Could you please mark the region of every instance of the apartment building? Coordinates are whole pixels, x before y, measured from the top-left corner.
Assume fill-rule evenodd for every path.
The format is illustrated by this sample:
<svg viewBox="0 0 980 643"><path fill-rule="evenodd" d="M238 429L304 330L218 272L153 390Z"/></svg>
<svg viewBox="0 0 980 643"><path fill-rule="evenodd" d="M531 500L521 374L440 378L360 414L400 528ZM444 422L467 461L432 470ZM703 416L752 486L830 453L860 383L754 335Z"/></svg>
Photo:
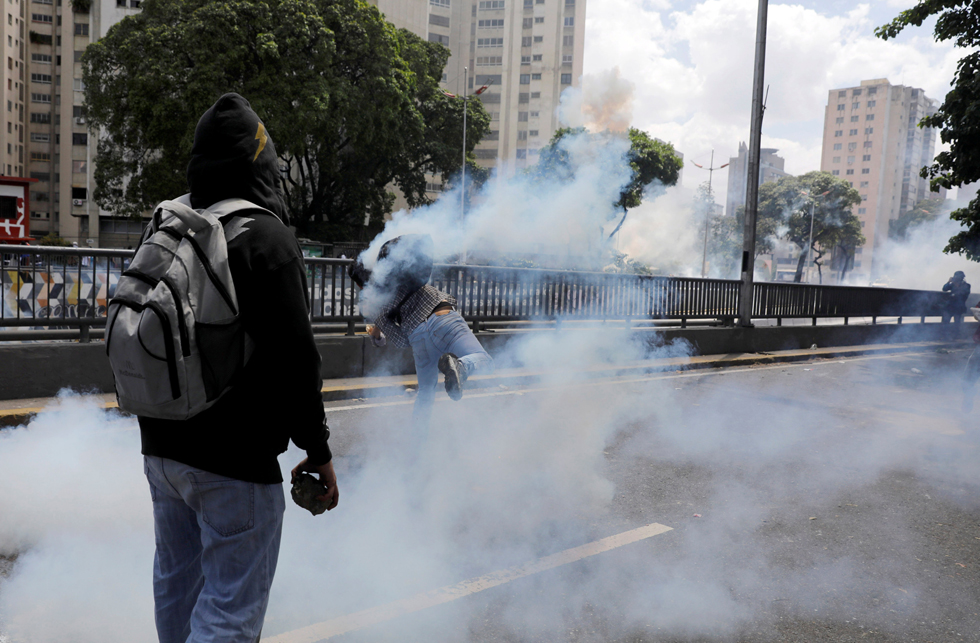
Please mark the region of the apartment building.
<svg viewBox="0 0 980 643"><path fill-rule="evenodd" d="M443 87L456 96L470 95L484 85L490 85L479 97L492 119L490 132L476 148L475 153L479 163L487 167L499 167L508 174L534 163L541 148L559 127L557 108L562 90L580 84L583 61L586 0L376 0L377 7L397 26L409 29L430 41L445 44L452 53L443 78Z"/></svg>
<svg viewBox="0 0 980 643"><path fill-rule="evenodd" d="M97 145L97 133L89 130L84 109L81 58L87 45L105 34L111 26L139 10L140 0L19 0L31 6L25 10L29 36L27 65L29 82L27 127L29 134L29 155L25 164L30 177L38 180L31 188L32 218L32 234L39 237L50 231L80 246L133 246L139 237L141 222L111 217L111 213L99 209L92 198L94 187L93 163Z"/></svg>
<svg viewBox="0 0 980 643"><path fill-rule="evenodd" d="M26 22L29 18L25 0L12 0L5 5L7 14L0 24L0 36L3 42L5 63L3 67L2 92L2 104L4 108L5 123L0 130L0 174L9 177L24 177L26 168L25 160L27 153L25 126L26 113L25 102L27 75L25 60L27 45L25 41L28 36Z"/></svg>
<svg viewBox="0 0 980 643"><path fill-rule="evenodd" d="M930 192L928 181L919 176L920 169L933 161L937 136L936 129L916 127L921 119L936 112L939 103L927 97L921 89L892 84L886 79L863 80L859 86L830 90L826 109L821 164L821 169L846 180L859 191L862 199L856 210L867 242L856 250L852 273L857 279L870 281L887 276L877 273L874 256L876 247L880 247L887 240L889 222L927 198L945 198L945 189L938 193Z"/></svg>
<svg viewBox="0 0 980 643"><path fill-rule="evenodd" d="M748 174L748 152L747 145L743 142L739 142L738 156L729 158L728 179L725 212L726 216L734 216L738 207L745 205ZM774 148L760 148L760 159L759 185L768 182L775 181L782 177L790 175L784 170L785 159L777 155L778 149Z"/></svg>

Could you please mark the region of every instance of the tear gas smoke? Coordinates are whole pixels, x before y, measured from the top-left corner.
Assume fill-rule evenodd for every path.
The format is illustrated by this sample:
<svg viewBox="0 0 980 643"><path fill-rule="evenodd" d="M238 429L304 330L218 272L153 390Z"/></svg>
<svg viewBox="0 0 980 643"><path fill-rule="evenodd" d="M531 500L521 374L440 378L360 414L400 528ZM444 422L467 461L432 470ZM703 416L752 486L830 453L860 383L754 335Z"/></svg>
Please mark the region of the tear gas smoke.
<svg viewBox="0 0 980 643"><path fill-rule="evenodd" d="M622 77L618 66L595 74L587 74L583 76L581 89L574 87L567 88L562 94L559 109L560 121L570 127L584 127L592 131L607 131L626 132L632 123L632 116L635 84Z"/></svg>

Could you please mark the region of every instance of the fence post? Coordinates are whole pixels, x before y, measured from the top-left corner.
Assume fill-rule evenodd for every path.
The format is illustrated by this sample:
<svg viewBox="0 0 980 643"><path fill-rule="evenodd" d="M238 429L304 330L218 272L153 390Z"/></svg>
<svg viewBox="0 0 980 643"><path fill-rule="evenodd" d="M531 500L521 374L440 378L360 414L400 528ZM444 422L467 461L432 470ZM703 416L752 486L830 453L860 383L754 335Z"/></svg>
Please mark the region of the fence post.
<svg viewBox="0 0 980 643"><path fill-rule="evenodd" d="M79 329L80 331L79 339L79 343L90 343L90 326L83 321L80 325Z"/></svg>
<svg viewBox="0 0 980 643"><path fill-rule="evenodd" d="M347 327L346 336L355 336L355 321L352 319L347 322Z"/></svg>

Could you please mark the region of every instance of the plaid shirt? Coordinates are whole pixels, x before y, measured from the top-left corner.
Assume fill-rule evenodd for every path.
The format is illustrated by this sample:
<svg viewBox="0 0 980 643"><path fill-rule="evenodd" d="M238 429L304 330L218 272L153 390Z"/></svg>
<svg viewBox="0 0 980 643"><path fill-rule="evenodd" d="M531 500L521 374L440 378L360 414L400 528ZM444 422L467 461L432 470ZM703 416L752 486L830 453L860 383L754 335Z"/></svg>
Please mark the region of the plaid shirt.
<svg viewBox="0 0 980 643"><path fill-rule="evenodd" d="M404 287L397 289L386 304L381 307L377 317L373 321L387 338L396 346L404 348L411 347L408 338L415 329L428 319L438 305L445 302L455 307L457 301L450 295L427 285L413 292ZM399 303L405 300L400 309L401 322L397 323L392 317Z"/></svg>

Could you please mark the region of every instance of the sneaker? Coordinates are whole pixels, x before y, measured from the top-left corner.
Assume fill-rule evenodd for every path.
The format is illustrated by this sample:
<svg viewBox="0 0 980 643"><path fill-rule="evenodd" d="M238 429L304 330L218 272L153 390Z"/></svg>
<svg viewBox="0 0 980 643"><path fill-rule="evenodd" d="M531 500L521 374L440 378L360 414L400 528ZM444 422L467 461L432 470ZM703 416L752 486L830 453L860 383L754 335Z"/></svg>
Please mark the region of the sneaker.
<svg viewBox="0 0 980 643"><path fill-rule="evenodd" d="M438 369L445 377L445 385L446 391L450 398L458 402L462 397L462 385L466 379L466 375L464 367L460 359L453 354L447 353L441 356L438 363Z"/></svg>

